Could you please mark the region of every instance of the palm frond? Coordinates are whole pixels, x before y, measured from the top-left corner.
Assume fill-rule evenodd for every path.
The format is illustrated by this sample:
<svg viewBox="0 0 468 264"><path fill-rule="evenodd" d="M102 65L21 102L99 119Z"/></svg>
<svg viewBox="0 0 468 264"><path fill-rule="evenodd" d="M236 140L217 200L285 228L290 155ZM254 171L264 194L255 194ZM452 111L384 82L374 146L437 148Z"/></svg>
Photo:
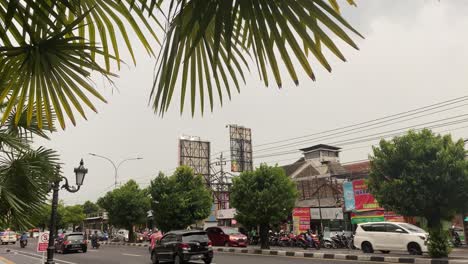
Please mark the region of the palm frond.
<svg viewBox="0 0 468 264"><path fill-rule="evenodd" d="M297 68L301 68L314 81L315 76L309 56L309 51L321 66L331 72L331 67L323 51L324 47L341 60L345 61L345 57L332 39L331 34L353 48L359 49L347 32L363 37L340 16L337 1L329 0L330 5L324 0L251 0L247 1L235 0L195 0L189 1L171 0L171 5L177 7L159 58L151 98L154 110L162 114L168 109L176 86L181 92L181 109L182 113L188 82L190 86L192 116L198 97L202 114L204 110L204 97L208 94L210 108L213 109L213 91L216 87L221 104L224 90L230 98L232 84L239 90L241 80L245 83L244 74L248 69L247 58L254 57L260 77L267 87L272 77L280 88L283 84L283 76L279 67L283 63L290 77L297 84L299 83ZM349 4L355 4L350 0Z"/></svg>
<svg viewBox="0 0 468 264"><path fill-rule="evenodd" d="M0 199L0 215L4 216L0 222L14 221L14 224L23 226L28 224L28 220L36 211L41 209L43 204L47 199L47 194L49 191L49 183L55 175L55 169L58 164L58 156L56 152L45 148L40 148L36 150L27 150L12 155L8 155L0 159L0 195L2 199Z"/></svg>
<svg viewBox="0 0 468 264"><path fill-rule="evenodd" d="M15 123L18 124L22 116L23 109L30 109L25 122L31 126L32 118L32 110L36 109L37 125L39 129L43 128L43 119L47 120L47 127L52 129L54 112L61 126L65 129L65 114L74 125L76 124L73 108L77 110L82 117L87 119L82 104L83 103L96 112L96 108L83 90L104 102L107 102L91 84L89 78L91 71L96 71L107 77L114 75L102 68L93 60L91 52L100 52L89 43L83 42L80 37L70 36L73 31L83 20L88 14L83 14L71 23L57 31L44 32L39 35L32 28L26 31L29 37L29 43L23 43L18 46L10 46L0 47L0 84L4 84L0 89L0 102L9 97L3 114L2 123L6 121L16 107ZM33 23L33 28L37 25Z"/></svg>

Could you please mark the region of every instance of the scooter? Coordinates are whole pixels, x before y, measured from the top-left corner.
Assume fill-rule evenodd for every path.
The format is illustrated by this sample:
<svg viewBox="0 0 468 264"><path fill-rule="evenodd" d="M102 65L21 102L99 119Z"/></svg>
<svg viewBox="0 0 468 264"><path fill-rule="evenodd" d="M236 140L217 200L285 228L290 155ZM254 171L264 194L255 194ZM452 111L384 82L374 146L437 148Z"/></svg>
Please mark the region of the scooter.
<svg viewBox="0 0 468 264"><path fill-rule="evenodd" d="M26 240L20 240L20 246L21 248L25 248L27 245L28 241Z"/></svg>
<svg viewBox="0 0 468 264"><path fill-rule="evenodd" d="M91 242L92 248L95 249L99 249L100 245L100 244L97 239L92 239Z"/></svg>

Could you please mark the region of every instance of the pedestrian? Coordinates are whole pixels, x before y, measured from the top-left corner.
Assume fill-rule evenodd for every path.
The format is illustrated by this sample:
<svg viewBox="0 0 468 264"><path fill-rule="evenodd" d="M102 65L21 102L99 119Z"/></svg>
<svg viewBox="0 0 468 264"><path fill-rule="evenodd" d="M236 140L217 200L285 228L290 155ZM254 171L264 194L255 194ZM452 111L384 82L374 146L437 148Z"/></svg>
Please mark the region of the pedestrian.
<svg viewBox="0 0 468 264"><path fill-rule="evenodd" d="M151 251L156 246L156 242L161 239L163 235L161 231L159 231L156 227L155 229L154 227L153 232L150 237L151 245Z"/></svg>

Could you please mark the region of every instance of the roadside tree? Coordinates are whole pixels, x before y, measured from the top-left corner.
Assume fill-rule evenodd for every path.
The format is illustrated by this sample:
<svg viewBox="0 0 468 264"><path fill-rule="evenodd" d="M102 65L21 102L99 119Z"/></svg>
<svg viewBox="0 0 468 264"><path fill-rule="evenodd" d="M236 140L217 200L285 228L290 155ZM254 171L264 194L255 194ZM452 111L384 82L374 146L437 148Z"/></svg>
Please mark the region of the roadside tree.
<svg viewBox="0 0 468 264"><path fill-rule="evenodd" d="M99 206L97 204L90 201L87 201L82 205L84 214L88 215L89 214L94 214L99 212L100 210Z"/></svg>
<svg viewBox="0 0 468 264"><path fill-rule="evenodd" d="M381 140L379 146L373 148L373 154L370 158L371 164L371 170L369 178L369 189L383 207L403 215L424 217L427 221L430 235L429 252L433 257L446 257L449 253L449 246L446 232L442 230L442 220L451 220L455 213L466 206L468 202L468 163L465 159L464 140L453 141L450 135L435 135L429 130L425 129L420 132L411 131L406 135L388 141Z"/></svg>
<svg viewBox="0 0 468 264"><path fill-rule="evenodd" d="M108 212L110 224L120 227L126 228L129 232L129 239L132 243L134 240L133 225L143 224L146 222L147 212L150 208L150 200L146 192L140 188L134 180L130 180L121 187L109 192L103 197L99 198L97 204Z"/></svg>
<svg viewBox="0 0 468 264"><path fill-rule="evenodd" d="M183 166L177 169L172 176L168 177L161 173L151 183L148 189L153 201L152 206L154 223L165 232L178 229L184 229L190 225L207 218L210 214L212 203L212 196L210 190L207 189L205 180L199 175L194 175L193 169Z"/></svg>
<svg viewBox="0 0 468 264"><path fill-rule="evenodd" d="M249 226L259 226L260 231L261 249L269 249L268 236L269 228L273 225L277 224L286 219L293 209L297 195L297 189L295 183L287 176L282 168L269 166L263 164L253 172L244 172L238 177L233 178L233 184L230 198L232 206L237 209L235 218L241 223L245 223Z"/></svg>
<svg viewBox="0 0 468 264"><path fill-rule="evenodd" d="M78 226L82 224L85 218L85 216L82 205L74 205L72 206L65 206L62 218L63 217L62 221L67 225L72 225L72 228L74 232L76 230L76 226Z"/></svg>

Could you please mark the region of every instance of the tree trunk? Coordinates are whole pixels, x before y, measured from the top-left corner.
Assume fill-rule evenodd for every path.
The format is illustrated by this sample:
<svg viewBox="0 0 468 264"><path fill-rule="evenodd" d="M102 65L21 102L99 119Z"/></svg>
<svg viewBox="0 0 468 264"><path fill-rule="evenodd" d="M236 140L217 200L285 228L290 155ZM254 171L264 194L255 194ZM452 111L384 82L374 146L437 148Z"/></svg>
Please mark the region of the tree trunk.
<svg viewBox="0 0 468 264"><path fill-rule="evenodd" d="M269 226L267 225L262 225L264 224L260 225L260 235L261 249L267 249L271 248L269 246L268 232Z"/></svg>
<svg viewBox="0 0 468 264"><path fill-rule="evenodd" d="M446 232L443 229L440 216L437 213L431 216L426 218L428 222L429 233L428 250L429 255L433 258L437 258L448 257L450 250L449 239Z"/></svg>
<svg viewBox="0 0 468 264"><path fill-rule="evenodd" d="M131 226L128 228L129 232L128 236L128 241L133 243L134 241L134 235L133 226Z"/></svg>

